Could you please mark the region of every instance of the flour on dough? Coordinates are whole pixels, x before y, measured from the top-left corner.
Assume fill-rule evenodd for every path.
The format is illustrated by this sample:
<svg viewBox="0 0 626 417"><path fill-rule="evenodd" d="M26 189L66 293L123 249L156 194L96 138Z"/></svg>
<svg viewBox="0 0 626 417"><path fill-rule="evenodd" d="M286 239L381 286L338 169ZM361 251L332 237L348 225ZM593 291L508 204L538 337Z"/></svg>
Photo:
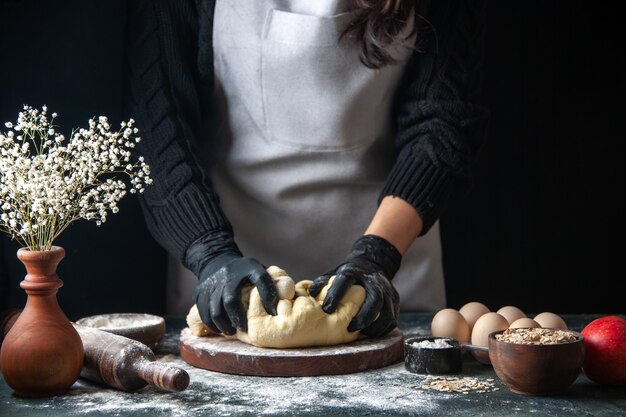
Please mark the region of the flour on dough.
<svg viewBox="0 0 626 417"><path fill-rule="evenodd" d="M269 315L262 305L258 291L255 286L247 286L242 289L242 303L247 310L248 332L238 331L236 335L239 340L259 347L288 348L334 345L354 341L359 337L360 331L348 332L347 327L362 305L365 298L365 289L357 284L350 287L333 314L327 314L321 308L326 294L334 279L334 276L316 297L309 296L308 289L313 281L307 280L296 283L285 271L275 266L266 269L273 279L278 291L279 299L276 316ZM207 336L213 333L200 319L196 306L194 304L187 317L187 322L193 334L197 336Z"/></svg>

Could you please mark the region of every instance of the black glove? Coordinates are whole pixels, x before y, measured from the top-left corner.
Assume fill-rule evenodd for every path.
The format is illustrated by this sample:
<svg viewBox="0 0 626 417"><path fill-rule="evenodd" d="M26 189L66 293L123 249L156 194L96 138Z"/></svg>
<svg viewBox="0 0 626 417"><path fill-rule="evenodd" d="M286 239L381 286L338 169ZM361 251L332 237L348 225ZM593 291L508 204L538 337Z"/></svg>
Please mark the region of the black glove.
<svg viewBox="0 0 626 417"><path fill-rule="evenodd" d="M266 268L254 259L242 256L230 233L223 231L214 231L193 243L186 252L185 263L190 270L195 273L199 280L194 291L195 301L202 321L213 331L230 335L236 333L236 328L247 332L247 315L241 301L241 288L248 283L254 284L257 288L264 308L270 314L275 315L278 301L278 294L272 279L266 271Z"/></svg>
<svg viewBox="0 0 626 417"><path fill-rule="evenodd" d="M365 235L355 242L350 253L340 266L315 279L309 289L311 295L316 296L328 282L332 275L336 275L335 279L325 298L322 308L326 313L333 313L350 286L356 284L363 286L366 292L366 298L360 310L348 326L349 331L361 330L364 335L371 337L377 337L388 333L396 327L399 314L399 295L390 282L400 267L402 257L399 251L385 239L374 235Z"/></svg>

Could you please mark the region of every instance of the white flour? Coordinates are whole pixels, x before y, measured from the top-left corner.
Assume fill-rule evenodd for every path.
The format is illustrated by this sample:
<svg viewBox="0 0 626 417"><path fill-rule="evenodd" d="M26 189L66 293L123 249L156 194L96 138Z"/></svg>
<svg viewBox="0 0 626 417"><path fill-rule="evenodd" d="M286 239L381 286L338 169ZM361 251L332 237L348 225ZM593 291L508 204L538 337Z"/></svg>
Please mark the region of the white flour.
<svg viewBox="0 0 626 417"><path fill-rule="evenodd" d="M222 374L192 367L173 355L168 355L159 359L189 371L191 382L188 389L179 393L166 393L147 387L135 393L129 393L95 386L80 380L66 396L52 398L36 402L24 402L24 406L68 409L75 410L76 415L90 415L126 413L131 412L143 415L151 415L150 410L160 414L175 417L206 415L226 416L235 415L268 415L303 414L321 412L329 407L347 412L357 409L374 415L411 410L427 412L436 406L431 400L432 394L416 389L423 377L404 372L402 364L394 365L394 372L380 370L349 375L317 377L277 378L250 377ZM407 384L406 377L414 383ZM403 378L398 378L398 373L402 374Z"/></svg>
<svg viewBox="0 0 626 417"><path fill-rule="evenodd" d="M154 326L165 322L162 317L148 314L132 313L115 313L113 314L107 314L91 316L83 318L77 321L78 324L88 327L98 328L102 330L107 329L139 328L147 326Z"/></svg>
<svg viewBox="0 0 626 417"><path fill-rule="evenodd" d="M414 342L410 345L420 348L434 349L451 348L452 346L445 340L447 339L436 339L432 341L428 340L424 340L419 342Z"/></svg>
<svg viewBox="0 0 626 417"><path fill-rule="evenodd" d="M75 384L67 395L48 399L24 401L21 405L27 408L45 408L50 410L50 416L56 416L55 410L64 410L63 417L78 416L127 415L182 417L209 416L271 416L324 414L329 408L333 408L333 415L366 415L420 413L435 409L434 398L442 396L418 389L425 377L405 371L403 363L376 370L346 375L315 377L258 377L223 374L193 367L177 356L179 332L169 330L159 347L159 351L168 354L158 355L159 360L184 369L190 374L190 385L186 390L178 393L163 392L149 386L133 393L110 389L81 380Z"/></svg>

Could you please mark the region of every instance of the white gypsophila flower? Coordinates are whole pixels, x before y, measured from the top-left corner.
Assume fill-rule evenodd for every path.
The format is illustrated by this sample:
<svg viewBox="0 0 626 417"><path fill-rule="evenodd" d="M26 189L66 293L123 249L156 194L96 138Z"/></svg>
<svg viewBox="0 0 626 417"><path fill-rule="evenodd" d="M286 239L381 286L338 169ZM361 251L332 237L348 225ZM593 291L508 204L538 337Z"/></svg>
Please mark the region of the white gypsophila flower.
<svg viewBox="0 0 626 417"><path fill-rule="evenodd" d="M73 222L80 219L95 221L98 226L105 223L109 213L119 213L118 202L128 193L143 192L146 185L151 184L150 169L141 156L134 161L130 150L140 139L132 136L138 132L133 119L122 123L119 130L113 132L106 116L89 119L88 128L75 130L68 139L59 133L53 123L58 114L52 113L50 122L47 117L47 107L43 106L41 111L25 105L15 124L8 122L4 125L11 130L4 134L0 133L0 229L32 250L45 250L50 248L54 239Z"/></svg>

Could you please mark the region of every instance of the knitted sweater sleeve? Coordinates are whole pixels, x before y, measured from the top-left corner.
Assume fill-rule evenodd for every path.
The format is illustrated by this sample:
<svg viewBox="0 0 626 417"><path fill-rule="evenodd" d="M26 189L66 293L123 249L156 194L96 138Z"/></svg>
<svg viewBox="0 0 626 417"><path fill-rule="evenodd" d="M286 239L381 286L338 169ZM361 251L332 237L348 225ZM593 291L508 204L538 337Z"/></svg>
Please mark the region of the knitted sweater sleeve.
<svg viewBox="0 0 626 417"><path fill-rule="evenodd" d="M198 11L195 3L188 0L134 0L129 2L128 107L129 112L137 121L142 139L138 147L151 169L153 184L147 187L141 202L147 225L154 238L172 254L182 259L191 243L210 232L217 230L231 230L231 226L219 205L219 200L197 158L200 141L209 139L204 126L209 115L207 103L212 88L211 69L199 71L199 42L211 42L204 39L211 29L199 27L198 13L213 13L205 10ZM212 16L205 16L204 22L212 22ZM211 62L211 57L204 57L204 61Z"/></svg>
<svg viewBox="0 0 626 417"><path fill-rule="evenodd" d="M381 194L381 200L385 195L397 196L414 206L424 222L422 234L426 233L438 218L450 198L468 189L471 182L471 169L477 153L485 139L488 111L475 103L479 83L480 67L482 60L484 32L484 2L472 0L456 1L436 0L431 2L427 17L430 28L428 32L419 34L426 43L426 52L416 52L408 66L396 99L396 144L398 156Z"/></svg>

